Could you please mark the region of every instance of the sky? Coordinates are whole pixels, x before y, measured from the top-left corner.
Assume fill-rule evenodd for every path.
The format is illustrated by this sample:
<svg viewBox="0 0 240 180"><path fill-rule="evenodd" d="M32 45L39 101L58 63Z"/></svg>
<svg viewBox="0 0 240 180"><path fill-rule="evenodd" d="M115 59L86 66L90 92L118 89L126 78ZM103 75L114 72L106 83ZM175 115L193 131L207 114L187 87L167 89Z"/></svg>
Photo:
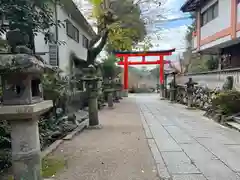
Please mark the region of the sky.
<svg viewBox="0 0 240 180"><path fill-rule="evenodd" d="M186 0L154 0L158 3L143 3L140 5L142 12L142 17L145 22L147 22L146 28L152 44L154 46L149 50L164 50L169 49L176 48L176 52L171 56L164 58L172 61L177 61L186 47L185 36L187 29L187 27L191 24L192 20L190 18L172 21L168 21L166 20L179 18L184 17L190 16L181 12L180 9ZM80 8L85 16L87 16L91 7L87 1L88 0L74 0L80 2ZM92 24L93 20L92 19L87 18ZM147 59L151 60L154 58L150 57ZM159 5L161 1L161 5Z"/></svg>

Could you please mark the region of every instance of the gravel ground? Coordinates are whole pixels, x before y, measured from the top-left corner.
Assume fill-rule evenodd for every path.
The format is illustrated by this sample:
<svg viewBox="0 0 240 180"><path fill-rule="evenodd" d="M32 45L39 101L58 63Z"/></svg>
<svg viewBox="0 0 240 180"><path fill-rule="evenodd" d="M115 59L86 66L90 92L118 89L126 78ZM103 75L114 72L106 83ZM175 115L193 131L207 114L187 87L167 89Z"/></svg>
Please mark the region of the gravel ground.
<svg viewBox="0 0 240 180"><path fill-rule="evenodd" d="M97 130L86 130L74 138L73 140L64 142L52 155L56 157L64 157L67 163L66 168L54 176L58 180L159 180L154 161L149 148L147 142L141 122L139 112L134 98L129 97L123 100L119 104L115 104L115 108L112 110L106 108L99 113L100 121L104 128Z"/></svg>

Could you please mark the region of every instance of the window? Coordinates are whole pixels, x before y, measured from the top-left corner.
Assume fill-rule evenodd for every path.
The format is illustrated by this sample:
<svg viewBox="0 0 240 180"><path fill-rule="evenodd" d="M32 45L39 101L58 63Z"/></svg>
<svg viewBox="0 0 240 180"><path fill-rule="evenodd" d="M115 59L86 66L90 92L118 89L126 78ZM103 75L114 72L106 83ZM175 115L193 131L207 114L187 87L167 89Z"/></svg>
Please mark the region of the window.
<svg viewBox="0 0 240 180"><path fill-rule="evenodd" d="M89 45L89 41L83 34L82 39L82 44L84 48L88 48Z"/></svg>
<svg viewBox="0 0 240 180"><path fill-rule="evenodd" d="M213 18L216 18L218 15L218 3L216 3L214 7L213 5Z"/></svg>
<svg viewBox="0 0 240 180"><path fill-rule="evenodd" d="M74 40L79 43L79 31L68 19L66 22L66 27L67 35Z"/></svg>
<svg viewBox="0 0 240 180"><path fill-rule="evenodd" d="M203 26L214 19L218 16L218 1L212 5L206 10L201 14L201 26Z"/></svg>

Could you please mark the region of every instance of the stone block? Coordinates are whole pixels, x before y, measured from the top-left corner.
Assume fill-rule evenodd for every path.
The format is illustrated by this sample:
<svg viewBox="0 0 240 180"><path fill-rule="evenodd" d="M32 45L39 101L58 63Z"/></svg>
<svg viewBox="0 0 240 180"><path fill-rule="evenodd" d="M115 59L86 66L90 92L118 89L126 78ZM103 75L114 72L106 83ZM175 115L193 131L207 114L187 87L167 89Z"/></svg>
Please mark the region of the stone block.
<svg viewBox="0 0 240 180"><path fill-rule="evenodd" d="M168 169L171 174L200 174L200 172L190 159L187 156L184 152L162 152L162 155Z"/></svg>

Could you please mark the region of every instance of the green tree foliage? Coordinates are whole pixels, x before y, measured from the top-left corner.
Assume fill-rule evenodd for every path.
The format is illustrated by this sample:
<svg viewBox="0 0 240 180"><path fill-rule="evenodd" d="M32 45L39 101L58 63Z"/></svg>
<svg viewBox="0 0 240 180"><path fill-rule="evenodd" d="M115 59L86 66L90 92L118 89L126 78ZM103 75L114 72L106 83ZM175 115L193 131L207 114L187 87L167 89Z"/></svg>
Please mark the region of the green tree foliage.
<svg viewBox="0 0 240 180"><path fill-rule="evenodd" d="M187 46L188 50L190 48L192 48L193 33L195 31L196 27L196 22L195 21L189 26L188 27L187 32L185 36L185 38L187 42Z"/></svg>
<svg viewBox="0 0 240 180"><path fill-rule="evenodd" d="M192 56L191 59L191 61L189 65L188 66L188 71L186 72L191 73L197 73L201 72L208 71L207 62L207 58L203 56L199 56L199 57Z"/></svg>
<svg viewBox="0 0 240 180"><path fill-rule="evenodd" d="M141 13L139 5L133 4L133 1L125 0L121 0L123 1L118 1L111 6L113 6L112 8L117 16L119 17L119 26L114 26L111 31L109 35L108 45L107 46L109 50L131 50L139 41L143 41L146 34L146 31L144 23L140 16L141 16Z"/></svg>
<svg viewBox="0 0 240 180"><path fill-rule="evenodd" d="M207 68L208 66L208 70L210 70L210 71L218 69L218 63L219 65L218 58L215 56L210 56L206 63Z"/></svg>
<svg viewBox="0 0 240 180"><path fill-rule="evenodd" d="M213 98L212 105L215 110L220 110L223 114L230 115L237 113L239 113L240 111L239 102L240 104L240 93L238 91L234 90L227 90L229 91L220 92L214 100Z"/></svg>
<svg viewBox="0 0 240 180"><path fill-rule="evenodd" d="M44 99L51 100L52 100L54 105L54 109L55 111L57 107L63 105L61 104L66 103L67 97L69 96L68 92L69 88L69 81L60 75L61 71L57 71L55 72L51 72L45 73L42 80L44 95ZM66 107L62 106L63 109Z"/></svg>
<svg viewBox="0 0 240 180"><path fill-rule="evenodd" d="M94 64L95 60L97 56L102 50L108 41L108 49L107 47L108 52L112 52L114 50L128 50L132 48L132 46L142 39L143 39L146 33L144 24L140 17L140 10L139 6L133 3L133 1L124 0L122 1L98 0L90 0L93 6L93 17L96 18L97 22L98 33L96 37L91 41L88 50L88 59L87 57L88 64ZM96 47L96 43L100 41L100 42Z"/></svg>
<svg viewBox="0 0 240 180"><path fill-rule="evenodd" d="M190 73L197 73L201 72L208 71L216 70L218 67L218 60L217 56L209 55L201 55L197 57L196 56L192 56L191 63L189 64L188 71Z"/></svg>
<svg viewBox="0 0 240 180"><path fill-rule="evenodd" d="M192 48L193 32L194 32L196 27L195 26L195 21L188 27L187 32L185 36L185 39L187 44L187 48L185 52L184 53L185 57L184 58L181 62L181 67L184 72L181 73L188 72L188 70L192 60L194 59L194 56L192 54L192 50L193 46Z"/></svg>
<svg viewBox="0 0 240 180"><path fill-rule="evenodd" d="M109 56L107 57L109 58L104 59L103 63L102 64L102 70L103 78L105 79L109 79L109 78L113 79L117 77L121 72L121 68L116 65L116 63L118 60L115 56L111 55Z"/></svg>
<svg viewBox="0 0 240 180"><path fill-rule="evenodd" d="M53 16L53 9L50 8L54 6L49 6L49 3L59 3L58 0L53 1L51 0L0 0L1 7L0 8L0 15L4 17L9 21L9 27L3 26L0 27L0 35L6 32L7 28L12 29L16 29L16 28L20 29L22 33L30 35L29 36L29 41L30 39L29 48L30 48L34 50L34 36L35 34L40 32L44 34L45 36L45 40L46 42L51 40L51 38L50 27L61 24L60 21L56 22Z"/></svg>

